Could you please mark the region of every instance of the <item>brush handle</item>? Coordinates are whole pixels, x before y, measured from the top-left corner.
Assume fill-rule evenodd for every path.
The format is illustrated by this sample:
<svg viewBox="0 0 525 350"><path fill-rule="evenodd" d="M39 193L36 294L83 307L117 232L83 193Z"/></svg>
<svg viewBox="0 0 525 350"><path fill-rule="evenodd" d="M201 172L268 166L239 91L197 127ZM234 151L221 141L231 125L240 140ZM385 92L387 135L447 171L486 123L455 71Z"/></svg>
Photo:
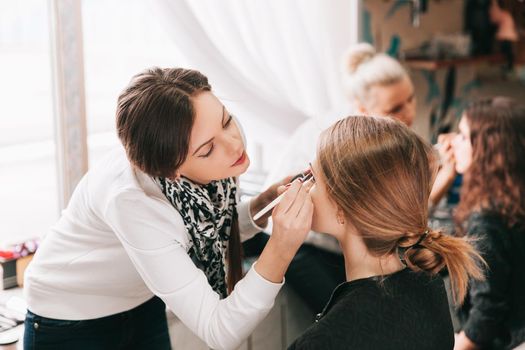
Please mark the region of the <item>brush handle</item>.
<svg viewBox="0 0 525 350"><path fill-rule="evenodd" d="M277 197L265 207L262 210L255 214L255 215L253 218L254 221L256 221L264 215L271 210L281 201L285 194L285 192L282 193L282 194Z"/></svg>
<svg viewBox="0 0 525 350"><path fill-rule="evenodd" d="M255 222L269 211L273 209L282 199L286 191L285 191L271 202L254 216L253 219ZM313 174L309 173L307 174L303 174L299 177L301 182L304 183L310 180L313 176ZM293 179L292 182L294 181Z"/></svg>

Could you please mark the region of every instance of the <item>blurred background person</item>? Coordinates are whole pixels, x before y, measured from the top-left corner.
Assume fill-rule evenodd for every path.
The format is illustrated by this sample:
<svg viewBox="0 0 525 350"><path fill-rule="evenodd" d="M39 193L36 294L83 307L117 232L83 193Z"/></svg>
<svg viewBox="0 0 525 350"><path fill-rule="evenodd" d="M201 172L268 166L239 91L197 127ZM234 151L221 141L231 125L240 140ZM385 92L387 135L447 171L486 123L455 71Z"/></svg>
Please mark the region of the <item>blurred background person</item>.
<svg viewBox="0 0 525 350"><path fill-rule="evenodd" d="M525 164L523 156L525 152L525 107L508 98L502 96L478 101L467 108L459 124L459 133L453 142L457 171L465 175L456 216L459 232L474 239L488 265L486 272L487 276L485 281L471 281L465 302L457 311L462 329L456 339L455 350L476 349L512 349L525 341Z"/></svg>

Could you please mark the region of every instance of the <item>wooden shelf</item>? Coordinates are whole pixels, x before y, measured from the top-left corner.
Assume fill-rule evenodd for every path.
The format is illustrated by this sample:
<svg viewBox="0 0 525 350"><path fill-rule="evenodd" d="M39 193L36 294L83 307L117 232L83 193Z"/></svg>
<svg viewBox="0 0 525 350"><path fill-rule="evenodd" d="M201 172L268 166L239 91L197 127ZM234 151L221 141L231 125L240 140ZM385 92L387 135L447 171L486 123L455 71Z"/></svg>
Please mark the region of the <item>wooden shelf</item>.
<svg viewBox="0 0 525 350"><path fill-rule="evenodd" d="M408 67L416 69L429 70L438 70L438 69L455 67L471 65L477 65L485 63L496 64L504 63L505 59L501 54L496 54L494 55L488 55L471 57L463 58L434 60L432 59L407 59L402 62L408 66Z"/></svg>

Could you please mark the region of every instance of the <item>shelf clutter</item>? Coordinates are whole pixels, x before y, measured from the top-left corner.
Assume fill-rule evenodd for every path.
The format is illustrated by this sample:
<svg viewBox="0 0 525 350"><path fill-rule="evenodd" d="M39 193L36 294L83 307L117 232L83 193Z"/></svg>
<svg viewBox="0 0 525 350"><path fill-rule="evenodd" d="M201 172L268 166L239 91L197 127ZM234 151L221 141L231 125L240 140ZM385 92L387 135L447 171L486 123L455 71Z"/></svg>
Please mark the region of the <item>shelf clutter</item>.
<svg viewBox="0 0 525 350"><path fill-rule="evenodd" d="M408 67L416 69L428 70L432 71L444 68L450 68L455 67L472 65L489 64L501 64L505 62L504 56L500 54L492 54L490 55L483 55L467 57L444 59L439 59L409 58L404 60L404 62Z"/></svg>
<svg viewBox="0 0 525 350"><path fill-rule="evenodd" d="M23 279L25 270L32 259L38 247L38 240L30 240L25 242L8 246L0 250L0 290L23 286Z"/></svg>

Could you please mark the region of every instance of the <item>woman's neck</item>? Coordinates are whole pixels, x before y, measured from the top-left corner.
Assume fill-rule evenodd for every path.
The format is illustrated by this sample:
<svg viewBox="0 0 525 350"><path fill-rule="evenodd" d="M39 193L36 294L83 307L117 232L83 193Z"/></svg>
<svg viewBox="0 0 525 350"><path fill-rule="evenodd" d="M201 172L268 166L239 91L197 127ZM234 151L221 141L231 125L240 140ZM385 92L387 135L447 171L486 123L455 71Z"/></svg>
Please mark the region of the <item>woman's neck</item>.
<svg viewBox="0 0 525 350"><path fill-rule="evenodd" d="M345 239L339 242L343 251L345 262L345 271L347 281L352 281L358 279L367 278L375 276L386 275L394 273L404 268L404 265L396 254L391 254L381 257L374 256L369 252L360 236L356 234L349 233L345 235Z"/></svg>

